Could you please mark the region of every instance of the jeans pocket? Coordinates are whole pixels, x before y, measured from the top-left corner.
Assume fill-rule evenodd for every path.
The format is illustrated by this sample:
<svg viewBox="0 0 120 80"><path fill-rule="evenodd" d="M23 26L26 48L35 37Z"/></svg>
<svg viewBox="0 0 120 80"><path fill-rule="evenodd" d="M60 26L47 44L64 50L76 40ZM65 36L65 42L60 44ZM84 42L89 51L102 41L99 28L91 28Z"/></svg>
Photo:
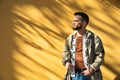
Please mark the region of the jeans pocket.
<svg viewBox="0 0 120 80"><path fill-rule="evenodd" d="M90 80L90 76L86 76L82 74L81 75L80 80Z"/></svg>

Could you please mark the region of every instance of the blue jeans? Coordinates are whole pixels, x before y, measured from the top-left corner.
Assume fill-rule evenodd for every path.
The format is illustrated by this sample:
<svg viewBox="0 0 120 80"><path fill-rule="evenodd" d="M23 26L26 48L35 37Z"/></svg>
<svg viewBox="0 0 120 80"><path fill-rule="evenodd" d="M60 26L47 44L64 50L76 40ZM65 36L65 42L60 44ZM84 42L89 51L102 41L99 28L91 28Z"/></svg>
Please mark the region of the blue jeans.
<svg viewBox="0 0 120 80"><path fill-rule="evenodd" d="M79 72L76 72L75 75L75 77L71 77L71 80L90 80L90 76L85 76Z"/></svg>

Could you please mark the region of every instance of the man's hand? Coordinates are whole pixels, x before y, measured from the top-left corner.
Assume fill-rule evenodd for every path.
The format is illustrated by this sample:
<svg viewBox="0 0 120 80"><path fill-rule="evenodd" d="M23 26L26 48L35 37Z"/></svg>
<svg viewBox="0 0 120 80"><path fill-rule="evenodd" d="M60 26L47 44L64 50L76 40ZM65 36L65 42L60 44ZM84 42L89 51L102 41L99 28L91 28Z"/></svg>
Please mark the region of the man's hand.
<svg viewBox="0 0 120 80"><path fill-rule="evenodd" d="M67 71L69 68L69 70L73 68L72 64L70 62L66 62L66 66L65 64Z"/></svg>
<svg viewBox="0 0 120 80"><path fill-rule="evenodd" d="M85 75L86 76L90 76L91 74L88 70L84 70L81 74Z"/></svg>
<svg viewBox="0 0 120 80"><path fill-rule="evenodd" d="M94 69L90 68L90 70L85 70L80 74L84 74L86 76L90 76L94 71Z"/></svg>

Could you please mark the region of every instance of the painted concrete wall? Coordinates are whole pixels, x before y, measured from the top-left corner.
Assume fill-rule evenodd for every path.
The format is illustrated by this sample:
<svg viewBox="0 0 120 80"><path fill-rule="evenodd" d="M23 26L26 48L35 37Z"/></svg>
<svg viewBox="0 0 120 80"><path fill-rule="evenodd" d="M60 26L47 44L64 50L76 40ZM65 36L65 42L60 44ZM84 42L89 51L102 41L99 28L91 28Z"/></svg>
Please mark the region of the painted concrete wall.
<svg viewBox="0 0 120 80"><path fill-rule="evenodd" d="M83 11L87 13L90 17L90 22L87 29L91 30L100 36L103 42L105 49L106 54L105 55L105 62L103 66L101 66L102 71L104 78L104 80L120 80L120 57L120 53L119 49L120 41L120 7L120 2L117 0L0 0L0 80L62 80L64 75L65 69L65 68L62 64L61 59L62 51L66 37L73 31L71 28L71 24L73 17L73 13L76 11Z"/></svg>

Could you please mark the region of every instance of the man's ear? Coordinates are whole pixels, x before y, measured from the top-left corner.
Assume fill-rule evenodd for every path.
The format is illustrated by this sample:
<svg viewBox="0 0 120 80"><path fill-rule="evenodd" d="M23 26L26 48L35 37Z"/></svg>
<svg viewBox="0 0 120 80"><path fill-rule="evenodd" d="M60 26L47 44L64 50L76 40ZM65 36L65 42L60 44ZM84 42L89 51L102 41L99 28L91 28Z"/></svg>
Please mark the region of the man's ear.
<svg viewBox="0 0 120 80"><path fill-rule="evenodd" d="M82 24L82 26L86 26L86 22L83 21Z"/></svg>

